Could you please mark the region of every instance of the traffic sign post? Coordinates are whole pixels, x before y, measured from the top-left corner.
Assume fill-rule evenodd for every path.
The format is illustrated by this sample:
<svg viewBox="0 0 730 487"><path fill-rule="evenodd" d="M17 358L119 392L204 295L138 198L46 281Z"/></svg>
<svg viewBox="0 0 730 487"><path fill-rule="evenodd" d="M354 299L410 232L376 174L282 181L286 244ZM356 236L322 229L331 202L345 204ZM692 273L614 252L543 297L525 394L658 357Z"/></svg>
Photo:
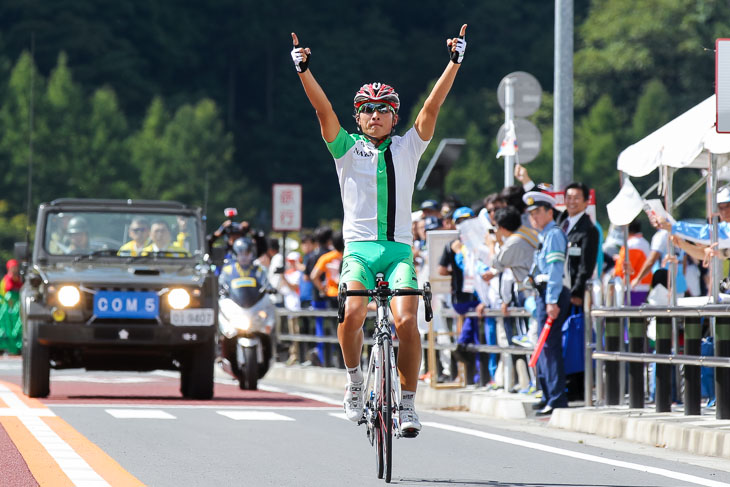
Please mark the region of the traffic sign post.
<svg viewBox="0 0 730 487"><path fill-rule="evenodd" d="M299 184L273 184L272 189L272 229L275 231L299 231L301 228L302 216L302 186Z"/></svg>
<svg viewBox="0 0 730 487"><path fill-rule="evenodd" d="M532 123L522 118L534 114L540 106L542 92L541 85L534 76L526 72L518 71L509 74L502 79L497 90L497 96L499 104L505 112L505 123L500 129L497 138L497 146L501 146L508 132L508 128L514 124L514 130L518 151L516 155L504 155L505 187L514 185L514 166L515 162L522 164L532 161L539 153L541 142L540 132Z"/></svg>

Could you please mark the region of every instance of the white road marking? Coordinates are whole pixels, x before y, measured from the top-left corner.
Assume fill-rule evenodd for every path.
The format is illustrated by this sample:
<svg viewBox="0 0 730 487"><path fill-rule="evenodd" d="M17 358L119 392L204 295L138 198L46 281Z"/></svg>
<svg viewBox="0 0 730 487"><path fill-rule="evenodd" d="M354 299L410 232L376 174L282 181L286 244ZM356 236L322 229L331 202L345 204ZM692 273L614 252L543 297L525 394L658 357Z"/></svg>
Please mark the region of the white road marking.
<svg viewBox="0 0 730 487"><path fill-rule="evenodd" d="M8 407L0 407L0 416L8 417L9 416L17 417L24 416L36 417L40 416L51 417L56 415L47 408L32 408L27 405L8 388L6 386L0 385L0 398Z"/></svg>
<svg viewBox="0 0 730 487"><path fill-rule="evenodd" d="M288 391L288 390L273 386L260 384L258 387L261 391L262 390L269 392L274 392L287 394L313 400L324 403L333 405L342 406L342 401L334 400L326 396L318 394L298 391Z"/></svg>
<svg viewBox="0 0 730 487"><path fill-rule="evenodd" d="M157 409L106 409L105 411L112 416L119 419L176 419L176 417L164 411Z"/></svg>
<svg viewBox="0 0 730 487"><path fill-rule="evenodd" d="M295 421L295 419L293 418L269 411L217 411L218 414L228 417L234 420L272 421Z"/></svg>
<svg viewBox="0 0 730 487"><path fill-rule="evenodd" d="M25 410L21 410L10 408L0 408L0 416L5 417L19 417L23 416L34 417L52 417L56 416L53 412L45 408L29 408Z"/></svg>
<svg viewBox="0 0 730 487"><path fill-rule="evenodd" d="M338 407L326 406L314 406L310 407L304 406L263 406L259 405L253 406L237 405L225 405L226 408L234 410L259 410L263 409L270 410L311 411L324 411L341 410L342 406ZM48 406L54 408L101 408L105 409L119 407L118 403L69 404L53 403ZM220 409L223 405L219 404L215 405L187 405L165 404L164 409L191 409L195 410L206 409ZM146 404L125 404L122 405L126 408L149 408L150 406Z"/></svg>
<svg viewBox="0 0 730 487"><path fill-rule="evenodd" d="M508 437L456 426L433 422L422 422L424 426L445 430L513 445L577 459L643 472L709 487L730 487L730 484L656 467L646 466L640 464L610 459L541 444L516 439Z"/></svg>
<svg viewBox="0 0 730 487"><path fill-rule="evenodd" d="M0 411L9 412L7 415L17 416L22 423L56 462L64 473L76 487L111 487L108 483L88 465L86 461L74 451L72 447L53 431L39 416L54 416L53 412L47 411L51 414L42 414L42 410L47 408L31 408L5 386L0 384L0 397L10 408L0 408Z"/></svg>
<svg viewBox="0 0 730 487"><path fill-rule="evenodd" d="M91 376L79 375L58 375L53 377L53 382L80 382L95 383L118 384L131 384L157 382L155 381L157 380L143 377L102 377L90 375Z"/></svg>

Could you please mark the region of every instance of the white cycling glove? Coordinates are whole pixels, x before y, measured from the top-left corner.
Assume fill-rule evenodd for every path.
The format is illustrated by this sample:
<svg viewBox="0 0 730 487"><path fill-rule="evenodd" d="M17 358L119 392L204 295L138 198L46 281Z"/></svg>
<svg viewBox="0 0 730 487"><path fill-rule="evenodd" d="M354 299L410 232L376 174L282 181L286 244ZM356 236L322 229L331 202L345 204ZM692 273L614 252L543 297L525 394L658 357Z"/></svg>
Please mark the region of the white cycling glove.
<svg viewBox="0 0 730 487"><path fill-rule="evenodd" d="M305 50L296 45L291 52L291 56L295 66L296 70L300 73L304 73L308 68L309 61L312 53L305 53Z"/></svg>
<svg viewBox="0 0 730 487"><path fill-rule="evenodd" d="M451 61L456 64L460 64L463 60L466 47L467 44L463 36L459 36L456 43L454 50L450 50L453 46L447 46L449 50L450 56Z"/></svg>

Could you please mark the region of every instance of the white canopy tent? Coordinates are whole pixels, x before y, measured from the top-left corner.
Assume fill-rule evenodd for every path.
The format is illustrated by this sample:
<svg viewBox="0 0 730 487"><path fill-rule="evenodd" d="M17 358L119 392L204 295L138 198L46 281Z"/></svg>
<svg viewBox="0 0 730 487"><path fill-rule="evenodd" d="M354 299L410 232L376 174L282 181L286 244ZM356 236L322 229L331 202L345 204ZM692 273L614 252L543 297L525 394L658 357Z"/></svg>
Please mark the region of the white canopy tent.
<svg viewBox="0 0 730 487"><path fill-rule="evenodd" d="M710 202L711 214L717 214L715 197L718 175L730 174L725 171L730 154L730 134L718 134L715 129L716 119L716 97L713 95L623 151L618 157L617 166L618 170L630 177L639 177L649 175L655 168L660 170L660 192L665 195L665 207L670 214L681 201L674 201L672 195L672 176L675 169L682 168L706 169L708 193L713 196ZM610 204L617 208L621 208L621 212L614 210L613 214L623 216L614 223L625 225L628 217L627 211L634 214L629 220L633 219L642 211L642 207L636 204L635 194L623 188ZM717 301L717 265L715 265L713 275L713 292ZM716 218L713 218L713 242L717 242ZM691 190L694 191L704 183L704 178ZM626 183L630 184L627 176Z"/></svg>
<svg viewBox="0 0 730 487"><path fill-rule="evenodd" d="M719 163L726 162L730 149L730 134L718 134L715 129L716 115L716 99L713 95L636 143L622 151L618 159L617 169L633 177L645 176L661 166L677 168L709 168L708 152L722 155L722 161L718 159Z"/></svg>

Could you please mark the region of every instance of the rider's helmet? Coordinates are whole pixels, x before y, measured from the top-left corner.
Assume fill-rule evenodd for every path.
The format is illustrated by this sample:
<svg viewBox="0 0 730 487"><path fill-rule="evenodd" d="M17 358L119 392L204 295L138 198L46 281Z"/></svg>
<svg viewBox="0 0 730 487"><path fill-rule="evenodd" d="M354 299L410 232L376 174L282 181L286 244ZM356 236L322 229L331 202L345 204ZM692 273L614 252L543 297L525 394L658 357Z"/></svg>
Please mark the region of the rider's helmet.
<svg viewBox="0 0 730 487"><path fill-rule="evenodd" d="M392 87L386 84L378 82L364 84L357 92L354 98L354 106L356 113L360 106L369 102L381 102L390 105L396 114L398 112L400 105L399 96Z"/></svg>
<svg viewBox="0 0 730 487"><path fill-rule="evenodd" d="M70 234L88 233L88 224L83 217L78 216L71 219L66 230L67 234L72 235Z"/></svg>
<svg viewBox="0 0 730 487"><path fill-rule="evenodd" d="M242 266L247 267L251 265L256 257L256 243L251 238L245 237L238 238L233 244L232 250L236 257L237 262Z"/></svg>
<svg viewBox="0 0 730 487"><path fill-rule="evenodd" d="M472 218L474 217L474 212L468 207L461 207L454 210L452 217L453 221L457 223L465 219Z"/></svg>

